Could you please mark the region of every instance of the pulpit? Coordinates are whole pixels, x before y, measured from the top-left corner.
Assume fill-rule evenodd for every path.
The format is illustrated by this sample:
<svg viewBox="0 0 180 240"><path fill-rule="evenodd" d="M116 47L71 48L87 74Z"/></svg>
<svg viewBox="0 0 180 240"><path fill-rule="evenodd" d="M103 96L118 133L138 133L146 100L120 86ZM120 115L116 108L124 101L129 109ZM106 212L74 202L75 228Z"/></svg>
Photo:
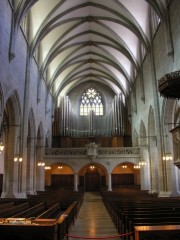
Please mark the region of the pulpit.
<svg viewBox="0 0 180 240"><path fill-rule="evenodd" d="M164 75L163 77L158 80L158 90L163 97L173 99L180 99L180 71L176 71Z"/></svg>

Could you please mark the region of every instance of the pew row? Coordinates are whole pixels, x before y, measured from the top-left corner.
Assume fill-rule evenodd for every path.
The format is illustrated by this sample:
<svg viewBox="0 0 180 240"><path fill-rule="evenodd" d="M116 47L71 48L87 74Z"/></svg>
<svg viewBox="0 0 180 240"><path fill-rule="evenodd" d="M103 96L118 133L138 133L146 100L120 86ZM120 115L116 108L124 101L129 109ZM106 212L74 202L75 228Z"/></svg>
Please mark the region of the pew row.
<svg viewBox="0 0 180 240"><path fill-rule="evenodd" d="M121 238L124 239L130 240L136 239L134 232L136 228L139 229L144 226L148 226L147 230L148 229L155 229L150 233L146 232L142 237L140 236L138 240L180 240L180 232L178 227L176 226L180 225L180 198L159 198L155 196L152 196L144 192L138 191L127 191L112 193L106 192L102 193L102 198L105 205L117 229L120 234L125 233L131 233L131 236L127 235ZM154 230L156 230L156 226L164 226L161 230L163 237L155 237L158 233ZM173 226L170 231L166 233L169 226Z"/></svg>
<svg viewBox="0 0 180 240"><path fill-rule="evenodd" d="M41 240L63 240L66 234L68 234L70 228L74 223L81 205L82 203L81 201L77 202L77 201L71 204L60 216L57 213L57 209L58 211L60 205L55 205L38 216L38 217L34 219L28 218L0 218L0 226L1 240L24 240L24 239L28 240L32 240L36 239ZM56 214L56 218L44 218L44 217Z"/></svg>
<svg viewBox="0 0 180 240"><path fill-rule="evenodd" d="M135 226L135 240L144 240L142 239L151 240L156 240L154 239L161 240L167 240L165 239L174 240L179 240L180 238L180 225L170 225L166 226L162 225L158 225L154 226Z"/></svg>

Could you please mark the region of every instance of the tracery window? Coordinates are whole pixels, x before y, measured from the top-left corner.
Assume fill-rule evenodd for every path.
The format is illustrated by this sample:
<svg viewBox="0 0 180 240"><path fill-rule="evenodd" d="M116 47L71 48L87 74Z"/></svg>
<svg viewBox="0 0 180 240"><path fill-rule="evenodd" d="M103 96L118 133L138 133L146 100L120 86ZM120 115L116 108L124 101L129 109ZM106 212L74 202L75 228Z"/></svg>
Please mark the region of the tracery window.
<svg viewBox="0 0 180 240"><path fill-rule="evenodd" d="M85 91L81 97L80 104L80 116L87 116L90 111L93 111L95 115L100 116L102 116L104 113L104 108L101 95L93 88L90 88L86 91Z"/></svg>

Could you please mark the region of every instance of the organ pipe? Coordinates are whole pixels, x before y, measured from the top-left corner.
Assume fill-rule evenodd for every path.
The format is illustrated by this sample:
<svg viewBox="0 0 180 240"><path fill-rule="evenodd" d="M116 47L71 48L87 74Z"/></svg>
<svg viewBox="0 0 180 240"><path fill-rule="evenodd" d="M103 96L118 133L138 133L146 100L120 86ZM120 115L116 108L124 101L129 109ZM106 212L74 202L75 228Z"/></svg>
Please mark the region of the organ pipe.
<svg viewBox="0 0 180 240"><path fill-rule="evenodd" d="M56 118L59 122L59 129L55 127L55 132L58 130L61 136L83 137L94 136L111 136L115 134L120 135L124 135L124 105L122 97L124 97L120 94L115 96L112 102L111 108L103 112L106 114L103 116L96 116L93 110L89 111L89 116L79 117L79 111L77 114L73 111L71 102L68 96L62 97L60 100L59 108L57 112L58 116Z"/></svg>

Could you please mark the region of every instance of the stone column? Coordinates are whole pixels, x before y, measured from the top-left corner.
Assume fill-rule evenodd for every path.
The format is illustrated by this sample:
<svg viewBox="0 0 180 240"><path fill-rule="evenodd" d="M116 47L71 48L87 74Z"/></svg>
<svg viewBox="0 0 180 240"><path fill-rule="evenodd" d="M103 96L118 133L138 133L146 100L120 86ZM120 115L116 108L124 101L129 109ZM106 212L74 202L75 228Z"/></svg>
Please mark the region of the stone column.
<svg viewBox="0 0 180 240"><path fill-rule="evenodd" d="M40 166L40 163L37 167L37 169L36 173L37 171L36 180L36 190L39 191L45 191L44 185L45 181L45 174L44 165L43 162Z"/></svg>
<svg viewBox="0 0 180 240"><path fill-rule="evenodd" d="M108 172L108 191L112 191L112 183L111 174L112 173Z"/></svg>
<svg viewBox="0 0 180 240"><path fill-rule="evenodd" d="M74 173L74 191L78 192L78 173Z"/></svg>

